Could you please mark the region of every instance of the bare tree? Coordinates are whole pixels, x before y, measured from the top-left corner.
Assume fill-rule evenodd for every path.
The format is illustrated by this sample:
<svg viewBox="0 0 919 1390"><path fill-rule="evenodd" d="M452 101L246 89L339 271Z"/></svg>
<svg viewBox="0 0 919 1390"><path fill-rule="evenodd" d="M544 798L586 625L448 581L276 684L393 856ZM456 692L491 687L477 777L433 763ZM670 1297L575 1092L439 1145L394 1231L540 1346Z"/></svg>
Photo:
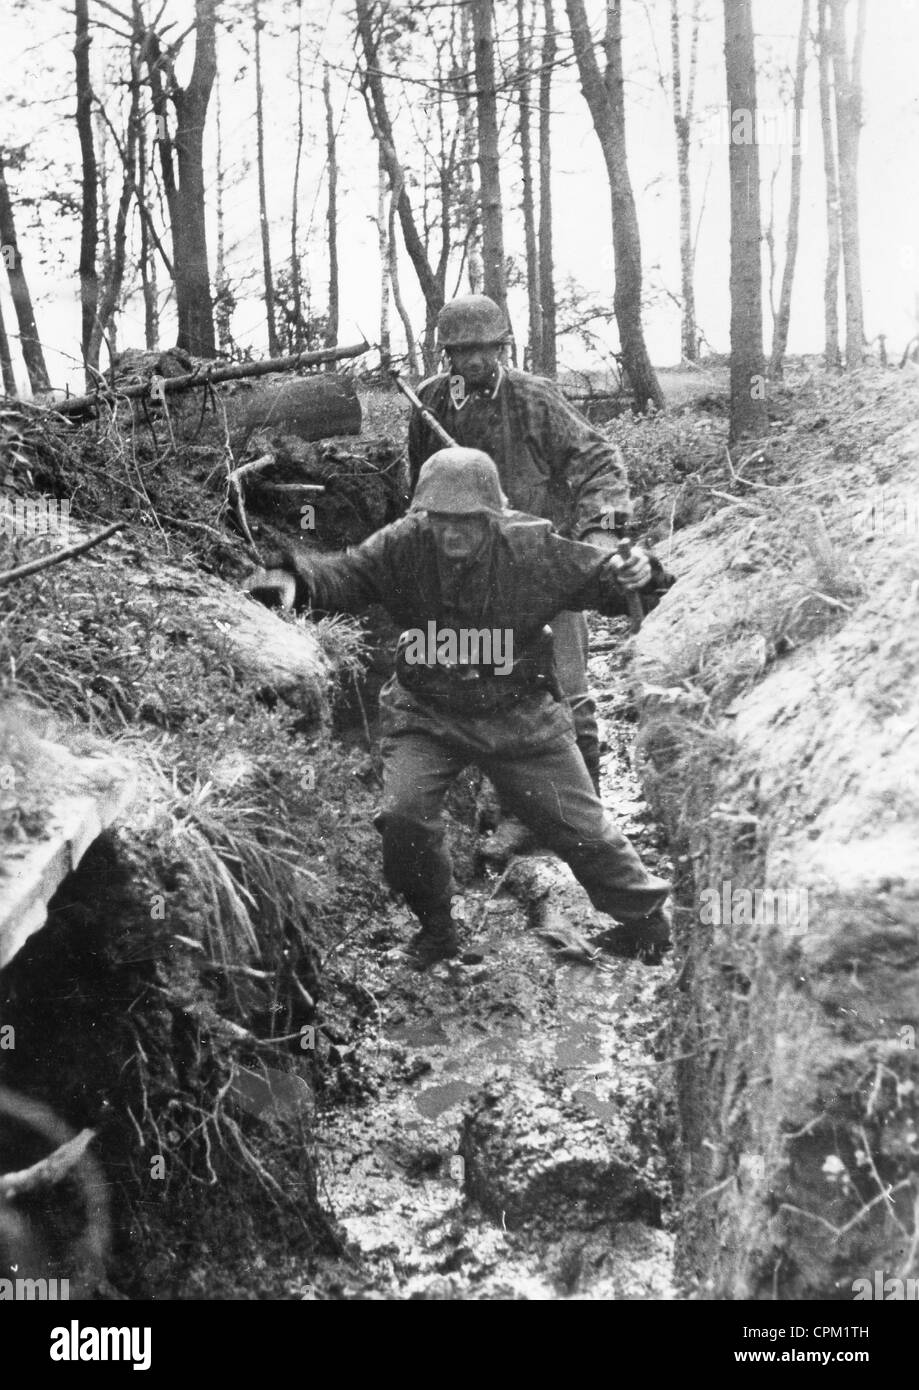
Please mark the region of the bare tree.
<svg viewBox="0 0 919 1390"><path fill-rule="evenodd" d="M216 217L217 235L215 273L215 294L214 313L218 347L221 352L228 353L232 346L231 328L233 301L226 269L225 180L221 86L218 77L215 88L216 146Z"/></svg>
<svg viewBox="0 0 919 1390"><path fill-rule="evenodd" d="M681 308L681 352L686 361L696 361L698 354L694 291L694 249L692 233L692 207L690 173L690 147L694 105L700 21L700 0L693 0L690 43L685 103L683 96L679 0L670 0L671 72L672 115L676 141L680 214Z"/></svg>
<svg viewBox="0 0 919 1390"><path fill-rule="evenodd" d="M297 115L297 136L291 199L290 276L295 351L301 350L303 343L302 293L302 278L298 240L299 228L299 189L304 137L304 96L302 60L302 0L297 0L296 21L296 69Z"/></svg>
<svg viewBox="0 0 919 1390"><path fill-rule="evenodd" d="M828 0L818 0L818 66L824 172L827 237L827 254L824 278L825 354L826 367L832 370L840 366L838 293L841 247L839 192L835 136L830 87L830 49L828 25Z"/></svg>
<svg viewBox="0 0 919 1390"><path fill-rule="evenodd" d="M76 74L76 122L81 154L82 171L81 186L81 233L79 270L81 306L81 351L84 365L88 365L91 338L96 314L99 293L96 257L98 230L97 184L98 177L93 136L92 107L92 90L89 59L91 40L89 29L88 0L75 0L76 33L74 51ZM91 373L87 371L87 389L92 386Z"/></svg>
<svg viewBox="0 0 919 1390"><path fill-rule="evenodd" d="M539 209L539 290L541 317L541 352L539 362L534 364L534 370L551 377L556 376L556 297L555 293L552 219L551 93L557 45L554 21L553 0L543 0L544 29L540 68L539 164L540 178Z"/></svg>
<svg viewBox="0 0 919 1390"><path fill-rule="evenodd" d="M402 296L398 262L398 248L396 234L396 211L399 200L398 189L393 189L390 196L388 220L389 279L394 303L405 333L407 357L410 372L417 378L419 371L416 340L410 317L408 313Z"/></svg>
<svg viewBox="0 0 919 1390"><path fill-rule="evenodd" d="M520 136L520 166L523 179L523 222L526 265L529 353L530 364L534 371L539 371L542 360L542 310L539 300L539 252L536 240L536 205L533 189L533 148L530 118L530 65L532 61L532 34L527 32L523 0L517 0L517 54L518 132Z"/></svg>
<svg viewBox="0 0 919 1390"><path fill-rule="evenodd" d="M159 334L159 319L156 264L154 256L148 211L142 200L150 178L147 127L146 123L142 118L138 121L137 134L137 188L139 200L137 205L140 237L139 262L144 310L145 346L149 351L157 347Z"/></svg>
<svg viewBox="0 0 919 1390"><path fill-rule="evenodd" d="M208 263L203 160L203 141L208 105L216 71L216 0L195 0L195 55L188 85L180 87L174 72L175 45L163 44L154 27L145 30L144 47L154 112L160 128L158 142L164 191L169 211L173 248L173 268L178 326L177 346L202 357L213 357L216 349ZM169 130L168 102L172 103L176 121L174 139Z"/></svg>
<svg viewBox="0 0 919 1390"><path fill-rule="evenodd" d="M428 323L434 322L444 302L443 285L439 284L429 261L426 248L418 227L405 183L404 173L397 152L379 62L376 16L371 0L356 0L356 10L358 33L364 60L363 87L369 116L386 164L392 186L397 197L397 208L405 246L415 271L425 301Z"/></svg>
<svg viewBox="0 0 919 1390"><path fill-rule="evenodd" d="M275 315L275 294L270 245L270 231L267 205L264 148L264 109L261 52L261 32L265 25L260 14L260 0L252 0L252 19L254 38L254 60L256 95L256 147L260 234L262 254L263 277L269 356L276 357L280 351Z"/></svg>
<svg viewBox="0 0 919 1390"><path fill-rule="evenodd" d="M32 392L37 393L49 390L49 380L41 343L38 334L31 297L17 239L13 208L5 174L5 152L0 146L0 245L6 265L11 295L18 323L21 349Z"/></svg>
<svg viewBox="0 0 919 1390"><path fill-rule="evenodd" d="M473 172L477 149L476 119L472 91L472 44L469 6L461 5L459 16L459 37L456 78L457 90L456 95L459 118L458 184L454 197L455 216L463 223L463 261L460 277L464 266L470 292L481 293L483 277L481 246L481 221L478 197Z"/></svg>
<svg viewBox="0 0 919 1390"><path fill-rule="evenodd" d="M17 393L9 342L1 307L0 308L0 371L2 377L4 392L7 397L15 397Z"/></svg>
<svg viewBox="0 0 919 1390"><path fill-rule="evenodd" d="M142 33L135 28L131 33L129 49L129 102L124 139L120 139L102 103L98 103L99 116L117 151L121 172L121 189L118 200L111 246L108 239L109 216L107 190L107 166L103 160L102 181L105 206L103 220L106 231L104 260L97 309L92 326L86 354L87 367L98 368L102 341L106 341L112 358L116 350L117 332L117 315L121 304L127 260L127 238L130 209L139 188L137 164L137 151L141 121L141 57Z"/></svg>
<svg viewBox="0 0 919 1390"><path fill-rule="evenodd" d="M326 343L331 346L337 343L339 320L339 285L337 187L338 180L337 145L331 100L329 69L326 63L324 72L323 91L326 126L326 145L328 188L327 220L329 257L329 283ZM329 369L333 371L335 364L329 363Z"/></svg>
<svg viewBox="0 0 919 1390"><path fill-rule="evenodd" d="M381 366L385 372L391 366L390 304L391 298L391 268L387 203L388 179L382 153L378 150L378 187L376 220L380 263L380 327L379 338Z"/></svg>
<svg viewBox="0 0 919 1390"><path fill-rule="evenodd" d="M796 58L793 99L793 140L791 162L791 183L785 258L779 304L774 326L773 341L769 370L772 377L781 378L789 330L792 293L798 248L801 192L802 152L801 128L803 117L807 61L807 47L810 19L810 0L802 0Z"/></svg>
<svg viewBox="0 0 919 1390"><path fill-rule="evenodd" d="M846 334L845 357L847 370L857 367L863 362L865 338L860 253L858 179L858 164L862 111L861 67L866 23L866 0L856 0L856 22L851 57L847 53L845 23L847 0L830 0L830 45L835 93L841 231L846 313Z"/></svg>
<svg viewBox="0 0 919 1390"><path fill-rule="evenodd" d="M626 154L622 53L621 0L606 0L606 71L601 74L583 0L565 0L582 87L605 160L611 191L615 277L614 308L620 337L622 357L636 401L642 410L651 404L663 409L665 401L645 345L641 309L642 276L640 234Z"/></svg>
<svg viewBox="0 0 919 1390"><path fill-rule="evenodd" d="M760 211L758 146L756 140L756 83L752 0L723 0L724 10L727 94L731 135L729 146L729 167L731 219L731 385L730 440L763 436L767 429L762 317L762 282L760 258Z"/></svg>
<svg viewBox="0 0 919 1390"><path fill-rule="evenodd" d="M484 280L483 291L507 312L506 275L496 97L492 0L472 0L473 41L476 82L476 102Z"/></svg>

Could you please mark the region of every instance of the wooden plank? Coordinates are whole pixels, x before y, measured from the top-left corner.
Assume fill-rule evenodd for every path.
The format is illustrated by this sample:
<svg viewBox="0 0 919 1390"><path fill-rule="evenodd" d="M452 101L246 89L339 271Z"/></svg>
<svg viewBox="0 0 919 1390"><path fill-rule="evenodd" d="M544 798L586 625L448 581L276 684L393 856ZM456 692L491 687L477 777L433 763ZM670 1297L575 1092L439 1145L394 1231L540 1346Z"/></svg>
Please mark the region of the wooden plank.
<svg viewBox="0 0 919 1390"><path fill-rule="evenodd" d="M77 758L61 746L37 739L37 751L54 761L63 784L71 789L56 796L47 808L50 818L39 839L13 844L3 848L0 860L0 970L12 960L32 934L45 924L48 903L64 879L74 870L93 841L121 816L136 792L136 778L131 765L114 758Z"/></svg>

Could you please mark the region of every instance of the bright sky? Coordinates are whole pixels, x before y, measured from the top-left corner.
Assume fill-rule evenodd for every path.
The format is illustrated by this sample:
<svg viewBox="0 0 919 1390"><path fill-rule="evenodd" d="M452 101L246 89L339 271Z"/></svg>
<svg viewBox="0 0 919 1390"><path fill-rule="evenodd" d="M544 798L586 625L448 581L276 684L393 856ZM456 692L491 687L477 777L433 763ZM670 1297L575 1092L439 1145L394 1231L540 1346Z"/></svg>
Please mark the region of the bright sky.
<svg viewBox="0 0 919 1390"><path fill-rule="evenodd" d="M0 82L6 144L31 143L27 170L8 175L15 196L39 200L18 210L19 236L54 385L79 387L78 217L42 198L51 189L79 198L79 153L73 116L72 15L59 0L5 0L5 61ZM868 0L861 163L861 237L867 335L885 332L894 355L919 328L919 187L915 172L919 130L919 0ZM312 227L305 261L317 309L324 306L328 271L324 229L326 191L324 133L316 43L332 68L332 99L340 128L341 342L378 336L377 159L361 97L349 81L354 65L349 0L304 0L307 141L301 175L300 224ZM647 292L646 332L652 357L660 366L679 360L679 312L668 294L679 291L677 188L669 92L657 78L660 63L669 71L669 0L625 0L628 149L641 226ZM558 74L554 96L555 246L559 286L571 275L586 291L611 303L613 279L608 185L586 105L570 65ZM227 173L226 212L230 274L247 277L233 326L238 341L261 353L267 348L258 274L260 263L255 172L254 77L245 51L251 47L251 27L241 0L223 0L223 12L240 17L232 33L218 35ZM692 161L694 220L700 216L696 284L698 322L714 350L727 350L729 325L727 155L716 114L724 101L721 0L705 0ZM288 255L295 120L293 0L261 0L269 26L263 41L266 99L267 179L275 260ZM820 351L823 341L824 198L816 62L808 75L801 234L789 347L791 352ZM761 108L779 111L780 70L793 65L801 0L754 0ZM785 141L761 150L763 215L767 220L774 167L778 293L783 257L791 147ZM505 131L506 250L520 260L523 241L513 110ZM414 128L425 88L396 82L390 88L404 164L421 167ZM118 329L120 346L143 346L142 307L136 298L128 304ZM92 52L96 82L118 78L111 55L117 39L99 32ZM402 253L402 287L419 330L424 315L411 266ZM561 362L571 366L599 365L574 338L561 342ZM505 63L513 62L513 9L501 5ZM511 310L519 342L525 338L526 312L522 291L513 292ZM182 30L193 18L193 0L169 0L168 10ZM556 2L561 51L570 46L563 0ZM8 330L16 329L5 283L0 292ZM175 340L168 308L161 329L163 346ZM215 145L212 99L208 135L212 175ZM216 243L212 197L209 211L212 273ZM588 10L601 30L602 4L589 0ZM188 40L178 74L183 77L193 54ZM108 21L114 17L93 0L90 13ZM766 348L771 340L771 316L765 308ZM614 327L606 336L610 347L618 345Z"/></svg>

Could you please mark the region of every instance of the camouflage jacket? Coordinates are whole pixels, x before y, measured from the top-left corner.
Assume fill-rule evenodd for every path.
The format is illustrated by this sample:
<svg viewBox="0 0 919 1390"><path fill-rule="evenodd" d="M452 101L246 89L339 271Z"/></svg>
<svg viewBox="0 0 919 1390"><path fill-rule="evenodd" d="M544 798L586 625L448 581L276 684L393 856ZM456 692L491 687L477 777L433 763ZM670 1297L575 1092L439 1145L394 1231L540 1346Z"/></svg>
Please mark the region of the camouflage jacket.
<svg viewBox="0 0 919 1390"><path fill-rule="evenodd" d="M452 401L449 375L434 376L419 386L417 395L459 445L481 449L493 458L511 507L550 520L561 534L580 538L617 512L629 510L629 488L626 468L620 450L589 424L551 380L503 367L494 390L472 392L458 409ZM415 488L422 463L443 444L416 411L409 427L408 455L411 490Z"/></svg>
<svg viewBox="0 0 919 1390"><path fill-rule="evenodd" d="M493 663L470 670L468 665L413 668L407 681L405 666L381 691L382 732L385 739L420 730L436 737L460 739L472 750L519 755L573 735L572 715L566 703L554 697L545 661L545 627L561 609L590 607L610 616L627 613L626 592L617 580L614 560L608 552L560 537L546 520L511 511L491 518L483 546L467 562L450 562L438 547L432 525L425 512L413 512L370 536L363 544L329 557L300 552L285 561L297 578L296 603L328 611L355 612L374 602L383 606L401 627L415 631L502 633L503 653L512 653L512 670L496 670ZM652 556L652 578L639 593L645 613L654 608L674 580Z"/></svg>

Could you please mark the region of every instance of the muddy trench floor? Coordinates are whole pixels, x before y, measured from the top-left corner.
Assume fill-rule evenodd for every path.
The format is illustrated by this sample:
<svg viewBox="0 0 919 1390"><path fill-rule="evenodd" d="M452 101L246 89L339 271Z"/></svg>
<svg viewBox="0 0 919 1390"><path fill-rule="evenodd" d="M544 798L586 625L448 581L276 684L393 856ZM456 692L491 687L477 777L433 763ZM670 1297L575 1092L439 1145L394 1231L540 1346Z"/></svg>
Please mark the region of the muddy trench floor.
<svg viewBox="0 0 919 1390"><path fill-rule="evenodd" d="M589 938L611 924L593 909L565 865L548 854L518 857L506 873L481 869L463 883L464 950L482 958L471 963L443 962L418 974L401 949L417 924L406 908L396 905L341 945L327 966L326 997L332 1012L359 994L367 1003L363 1024L346 1032L332 1059L355 1081L353 1094L330 1098L314 1118L320 1196L347 1241L347 1255L314 1266L297 1293L306 1299L670 1299L678 1297L672 1269L675 1111L667 1055L667 998L675 977L671 957L656 969L601 953L591 965L545 939L539 928L571 929ZM640 794L630 760L633 730L620 660L601 653L590 661L604 742L603 801L653 871L671 876L663 838ZM594 623L593 642L621 636L615 624Z"/></svg>

